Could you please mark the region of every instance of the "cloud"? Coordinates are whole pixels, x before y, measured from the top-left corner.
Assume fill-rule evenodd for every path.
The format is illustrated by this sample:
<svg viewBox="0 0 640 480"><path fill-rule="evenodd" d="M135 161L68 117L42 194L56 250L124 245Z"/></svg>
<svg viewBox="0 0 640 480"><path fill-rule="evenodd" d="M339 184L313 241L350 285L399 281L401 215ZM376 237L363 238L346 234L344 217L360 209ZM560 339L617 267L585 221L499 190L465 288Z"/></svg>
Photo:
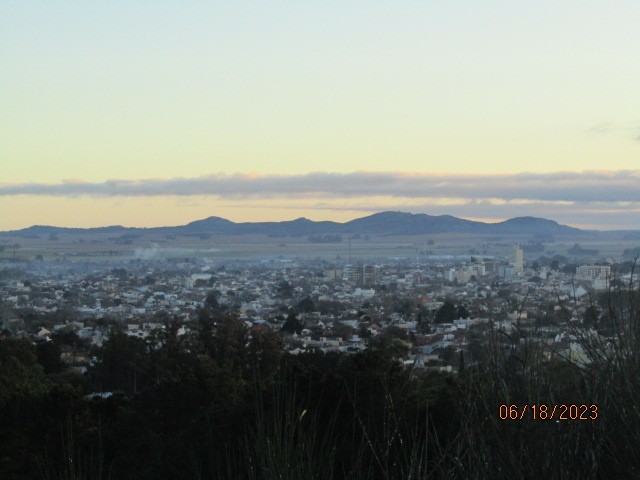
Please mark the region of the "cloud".
<svg viewBox="0 0 640 480"><path fill-rule="evenodd" d="M640 123L636 122L635 123L619 124L618 125L607 122L603 122L598 124L593 125L586 130L587 134L594 137L607 135L613 133L617 133L629 139L630 138L640 143Z"/></svg>
<svg viewBox="0 0 640 480"><path fill-rule="evenodd" d="M552 219L564 224L585 228L610 229L640 229L640 170L606 171L527 173L504 175L467 175L390 172L313 173L293 175L219 174L193 178L130 180L111 180L104 182L63 181L57 184L0 184L0 202L21 204L23 197L46 204L54 203L52 197L78 205L104 205L104 200L115 208L106 224L122 222L115 212L144 205L145 212L151 211L159 205L179 207L185 222L203 215L224 211L231 218L242 210L245 217L271 210L276 218L293 218L312 215L317 219L336 218L354 218L380 211L391 210L438 215L446 214L471 219L494 221L521 216L534 216Z"/></svg>
<svg viewBox="0 0 640 480"><path fill-rule="evenodd" d="M616 128L610 123L608 122L604 122L594 125L587 129L587 133L594 136L606 134L610 132Z"/></svg>
<svg viewBox="0 0 640 480"><path fill-rule="evenodd" d="M387 197L402 199L464 199L463 203L474 201L594 202L640 202L640 170L604 171L529 173L502 175L474 175L432 174L401 172L364 172L336 173L318 172L295 175L270 175L220 174L191 178L154 179L136 180L116 179L97 183L77 181L65 181L55 184L34 183L14 184L0 184L0 196L30 195L35 196L61 196L65 197L86 196L105 197L206 196L227 199L317 198L319 202L326 198Z"/></svg>

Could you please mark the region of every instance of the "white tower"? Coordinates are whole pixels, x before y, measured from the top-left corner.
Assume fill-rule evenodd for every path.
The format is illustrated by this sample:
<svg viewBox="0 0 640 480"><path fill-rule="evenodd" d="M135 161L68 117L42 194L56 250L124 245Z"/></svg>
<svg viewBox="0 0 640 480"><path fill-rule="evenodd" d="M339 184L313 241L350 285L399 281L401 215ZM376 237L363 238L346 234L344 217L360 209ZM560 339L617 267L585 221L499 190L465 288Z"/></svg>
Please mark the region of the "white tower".
<svg viewBox="0 0 640 480"><path fill-rule="evenodd" d="M509 264L513 269L513 273L518 276L522 275L524 271L524 262L523 251L518 244L513 245L509 258Z"/></svg>

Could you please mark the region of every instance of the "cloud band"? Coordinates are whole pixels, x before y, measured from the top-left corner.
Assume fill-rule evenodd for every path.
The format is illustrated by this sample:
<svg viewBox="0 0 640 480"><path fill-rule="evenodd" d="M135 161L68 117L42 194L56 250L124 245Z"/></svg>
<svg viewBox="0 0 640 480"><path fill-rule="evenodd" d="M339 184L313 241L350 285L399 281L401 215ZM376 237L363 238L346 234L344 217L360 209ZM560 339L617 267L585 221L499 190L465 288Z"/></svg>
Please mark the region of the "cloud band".
<svg viewBox="0 0 640 480"><path fill-rule="evenodd" d="M476 175L426 174L395 172L312 173L296 175L270 175L220 174L191 178L128 180L110 180L98 183L75 181L65 181L55 184L36 183L8 184L0 185L0 196L30 195L35 196L95 196L99 197L134 196L210 196L228 199L318 197L334 196L345 197L366 197L381 196L397 198L459 198L485 200L561 202L640 202L640 170L616 171L557 172L549 173L523 173L507 175Z"/></svg>

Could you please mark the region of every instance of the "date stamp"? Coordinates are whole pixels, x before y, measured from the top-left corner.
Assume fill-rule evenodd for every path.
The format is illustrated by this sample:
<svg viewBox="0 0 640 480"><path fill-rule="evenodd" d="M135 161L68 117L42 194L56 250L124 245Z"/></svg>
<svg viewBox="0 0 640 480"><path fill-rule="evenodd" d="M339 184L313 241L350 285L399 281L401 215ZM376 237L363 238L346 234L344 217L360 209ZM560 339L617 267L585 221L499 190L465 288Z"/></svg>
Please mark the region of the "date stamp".
<svg viewBox="0 0 640 480"><path fill-rule="evenodd" d="M520 405L512 404L510 405L504 404L499 405L499 418L502 420L523 420L527 419L538 420L551 420L564 421L568 420L591 421L598 419L599 413L598 405L593 404L589 405L585 404L524 404Z"/></svg>

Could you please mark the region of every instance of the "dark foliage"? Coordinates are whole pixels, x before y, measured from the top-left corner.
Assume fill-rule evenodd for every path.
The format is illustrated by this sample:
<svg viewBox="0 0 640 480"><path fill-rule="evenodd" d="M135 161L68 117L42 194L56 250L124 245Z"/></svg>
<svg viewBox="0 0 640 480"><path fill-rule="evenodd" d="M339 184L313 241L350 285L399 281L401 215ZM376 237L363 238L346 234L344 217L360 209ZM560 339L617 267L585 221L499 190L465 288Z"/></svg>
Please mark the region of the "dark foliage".
<svg viewBox="0 0 640 480"><path fill-rule="evenodd" d="M436 323L445 323L450 322L456 319L456 315L457 311L456 307L454 303L448 300L446 300L442 306L436 311L435 320Z"/></svg>
<svg viewBox="0 0 640 480"><path fill-rule="evenodd" d="M51 342L36 346L26 340L0 339L0 479L174 479L178 478L315 479L495 479L574 479L637 478L640 467L640 406L637 393L640 389L640 299L637 291L620 288L609 293L608 302L588 309L583 320L597 329L606 320L609 337L573 332L580 337L590 364L552 352L523 332L474 332L468 352L450 352L459 362L458 374L424 373L402 366L396 357L404 344L399 331L380 336L365 351L351 355L313 352L292 356L285 353L278 334L261 325L249 329L235 316L207 308L201 311L195 332L183 335L176 320L169 321L165 329L142 340L115 328L102 347L94 351L95 362L85 378L66 369L55 361L57 344ZM500 420L500 405L545 404L598 405L598 421L576 421ZM87 393L103 391L111 395L89 398ZM560 317L570 310L561 305ZM454 303L446 309L458 314Z"/></svg>

